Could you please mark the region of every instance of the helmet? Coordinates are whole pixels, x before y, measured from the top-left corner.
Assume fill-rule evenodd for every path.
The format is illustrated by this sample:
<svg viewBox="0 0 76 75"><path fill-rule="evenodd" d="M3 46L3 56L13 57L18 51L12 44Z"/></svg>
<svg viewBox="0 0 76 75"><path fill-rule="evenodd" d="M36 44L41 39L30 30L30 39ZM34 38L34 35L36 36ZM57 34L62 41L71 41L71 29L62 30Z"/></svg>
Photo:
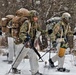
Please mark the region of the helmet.
<svg viewBox="0 0 76 75"><path fill-rule="evenodd" d="M29 15L31 20L32 21L37 22L38 20L38 12L35 10L31 10Z"/></svg>
<svg viewBox="0 0 76 75"><path fill-rule="evenodd" d="M34 17L38 16L38 12L35 10L31 10L30 12L30 16L33 17Z"/></svg>
<svg viewBox="0 0 76 75"><path fill-rule="evenodd" d="M71 19L71 15L68 13L66 12L62 14L62 19L64 19L68 21Z"/></svg>

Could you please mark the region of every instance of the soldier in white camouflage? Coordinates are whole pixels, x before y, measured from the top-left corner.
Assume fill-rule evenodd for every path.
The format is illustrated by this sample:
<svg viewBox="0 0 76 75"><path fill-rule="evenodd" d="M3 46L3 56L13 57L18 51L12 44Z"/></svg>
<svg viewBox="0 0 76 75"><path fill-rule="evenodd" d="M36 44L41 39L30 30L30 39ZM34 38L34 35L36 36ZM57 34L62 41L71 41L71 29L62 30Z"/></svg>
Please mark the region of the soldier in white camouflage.
<svg viewBox="0 0 76 75"><path fill-rule="evenodd" d="M52 68L55 67L54 62L58 61L58 66L57 70L61 72L70 71L70 70L65 69L67 68L63 68L65 56L65 52L68 47L68 42L67 35L71 35L72 37L73 33L71 30L71 28L69 24L71 17L72 16L68 13L66 12L62 14L62 20L60 21L54 26L52 34L50 36L51 39L53 44L57 44L56 48L57 46L57 51L58 51L56 55L49 59L49 63ZM64 49L65 50L62 49L63 47ZM60 51L60 49L61 49L61 50Z"/></svg>
<svg viewBox="0 0 76 75"><path fill-rule="evenodd" d="M12 18L15 16L13 15L6 15L6 18L8 18L8 21L6 34L8 42L8 55L7 53L8 60L8 64L11 64L13 62L14 54L14 47L15 43L14 45L14 40L12 36Z"/></svg>
<svg viewBox="0 0 76 75"><path fill-rule="evenodd" d="M19 70L17 68L21 61L25 56L26 55L28 55L29 60L30 64L31 71L32 75L41 75L43 74L39 72L39 68L37 56L33 49L35 49L34 44L35 38L37 37L36 34L39 29L39 27L37 23L38 20L37 13L35 10L31 10L31 12L30 10L28 14L30 15L26 17L29 18L24 22L20 28L19 37L20 41L21 39L22 41L19 45L18 43L19 48L19 52L21 50L24 45L25 45L24 49L22 51L18 57L18 59L16 56L15 60L15 64L13 61L14 64L12 66L12 72L17 73Z"/></svg>

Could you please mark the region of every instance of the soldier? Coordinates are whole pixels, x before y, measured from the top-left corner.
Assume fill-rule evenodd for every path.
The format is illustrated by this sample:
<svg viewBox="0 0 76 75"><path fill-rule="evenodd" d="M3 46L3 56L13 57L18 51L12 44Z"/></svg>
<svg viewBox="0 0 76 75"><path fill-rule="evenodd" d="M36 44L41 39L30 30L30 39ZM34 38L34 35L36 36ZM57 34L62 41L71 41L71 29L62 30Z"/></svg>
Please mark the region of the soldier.
<svg viewBox="0 0 76 75"><path fill-rule="evenodd" d="M13 15L7 15L6 17L8 20L7 29L6 34L8 41L8 56L7 54L8 60L8 64L11 64L13 62L14 52L14 39L12 37L12 31L11 33L12 27L12 18L15 16Z"/></svg>
<svg viewBox="0 0 76 75"><path fill-rule="evenodd" d="M2 18L1 20L1 24L2 34L3 42L2 40L3 46L6 46L6 41L5 43L6 39L5 37L6 37L5 33L6 34L7 27L8 19L6 18Z"/></svg>
<svg viewBox="0 0 76 75"><path fill-rule="evenodd" d="M34 48L34 43L36 36L36 32L38 29L39 28L37 24L37 20L38 20L37 16L37 12L35 10L31 10L30 12L29 10L29 14L28 12L29 16L27 15L26 15L28 18L22 25L20 28L19 37L20 40L22 40L22 43L18 44L20 50L18 51L20 51L23 46L25 45L24 49L22 51L19 55L19 57L18 55L12 65L12 72L15 73L19 72L19 70L17 68L19 64L24 57L25 55L29 55L28 56L30 63L31 71L32 75L41 75L43 74L39 73L39 68L37 56L35 52L34 53L35 46ZM31 40L31 44L27 41ZM30 40L28 36L28 34L30 36Z"/></svg>
<svg viewBox="0 0 76 75"><path fill-rule="evenodd" d="M55 67L54 62L58 61L58 67L57 71L63 72L67 71L71 71L65 68L63 68L65 56L65 51L68 46L67 47L68 44L67 39L67 35L71 33L72 33L71 29L69 25L70 20L71 16L69 13L65 12L66 13L63 13L61 18L63 19L60 21L54 26L52 34L50 36L53 44L57 43L57 47L58 53L56 55L49 59L49 63L52 68Z"/></svg>

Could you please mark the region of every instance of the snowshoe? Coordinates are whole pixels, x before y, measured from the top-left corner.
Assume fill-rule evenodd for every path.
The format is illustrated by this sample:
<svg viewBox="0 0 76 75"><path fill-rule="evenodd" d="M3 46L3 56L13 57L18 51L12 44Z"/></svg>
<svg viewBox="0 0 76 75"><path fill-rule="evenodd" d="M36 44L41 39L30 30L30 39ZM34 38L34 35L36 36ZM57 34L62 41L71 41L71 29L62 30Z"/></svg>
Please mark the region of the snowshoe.
<svg viewBox="0 0 76 75"><path fill-rule="evenodd" d="M49 63L48 66L46 61L44 67L45 68L49 68L47 69L53 68L55 68L59 65L56 65Z"/></svg>
<svg viewBox="0 0 76 75"><path fill-rule="evenodd" d="M44 65L44 68L49 68L47 69L53 68L51 69L58 67L58 65L54 65L52 68L50 65Z"/></svg>
<svg viewBox="0 0 76 75"><path fill-rule="evenodd" d="M1 60L4 62L8 62L8 60Z"/></svg>
<svg viewBox="0 0 76 75"><path fill-rule="evenodd" d="M55 66L51 58L49 60L49 64L51 67L52 68L56 67Z"/></svg>
<svg viewBox="0 0 76 75"><path fill-rule="evenodd" d="M38 72L37 72L34 74L31 75L44 75L42 73Z"/></svg>
<svg viewBox="0 0 76 75"><path fill-rule="evenodd" d="M8 61L8 64L12 64L13 61Z"/></svg>
<svg viewBox="0 0 76 75"><path fill-rule="evenodd" d="M57 71L62 72L70 72L70 70L65 68L58 68Z"/></svg>
<svg viewBox="0 0 76 75"><path fill-rule="evenodd" d="M17 74L21 74L21 70L15 69L17 68L12 68L12 73Z"/></svg>

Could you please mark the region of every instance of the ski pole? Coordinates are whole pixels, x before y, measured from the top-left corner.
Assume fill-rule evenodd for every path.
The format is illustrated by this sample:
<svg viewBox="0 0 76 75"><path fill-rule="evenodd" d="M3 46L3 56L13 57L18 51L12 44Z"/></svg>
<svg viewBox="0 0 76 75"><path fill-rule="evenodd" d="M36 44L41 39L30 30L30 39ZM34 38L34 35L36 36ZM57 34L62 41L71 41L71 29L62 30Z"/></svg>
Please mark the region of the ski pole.
<svg viewBox="0 0 76 75"><path fill-rule="evenodd" d="M49 49L46 53L41 56L41 58L49 52L51 51Z"/></svg>

